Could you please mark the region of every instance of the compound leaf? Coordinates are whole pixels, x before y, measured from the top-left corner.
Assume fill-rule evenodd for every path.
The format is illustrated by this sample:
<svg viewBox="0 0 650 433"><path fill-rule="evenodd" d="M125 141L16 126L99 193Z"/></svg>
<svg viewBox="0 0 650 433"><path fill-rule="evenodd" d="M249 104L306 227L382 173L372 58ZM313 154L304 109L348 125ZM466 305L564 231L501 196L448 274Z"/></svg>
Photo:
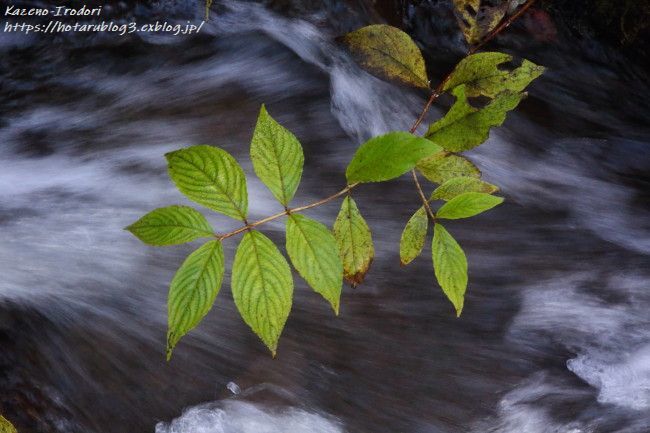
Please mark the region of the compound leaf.
<svg viewBox="0 0 650 433"><path fill-rule="evenodd" d="M544 72L545 68L524 59L519 67L512 70L502 70L499 66L512 61L513 57L507 54L496 52L485 52L471 55L463 59L456 67L450 79L445 84L442 90L446 91L461 85L465 85L466 97L473 97L484 96L492 98L505 91L522 92L530 83Z"/></svg>
<svg viewBox="0 0 650 433"><path fill-rule="evenodd" d="M453 0L455 10L459 25L469 45L473 45L478 43L501 22L508 9L509 1L503 1L495 6L482 4L482 0Z"/></svg>
<svg viewBox="0 0 650 433"><path fill-rule="evenodd" d="M338 247L339 254L342 260L344 276L347 281L354 287L361 284L374 258L374 247L370 228L361 214L354 200L348 195L342 202L340 211L336 219L333 227L333 231Z"/></svg>
<svg viewBox="0 0 650 433"><path fill-rule="evenodd" d="M271 117L268 113L264 105L262 105L251 143L250 153L255 173L269 189L279 202L286 207L293 197L299 185L303 169L304 159L302 146L295 136Z"/></svg>
<svg viewBox="0 0 650 433"><path fill-rule="evenodd" d="M224 257L221 241L215 240L206 243L191 254L187 258L176 273L171 283L168 298L168 323L167 346L167 360L171 358L173 349L182 337L199 324L211 308L220 289L224 272Z"/></svg>
<svg viewBox="0 0 650 433"><path fill-rule="evenodd" d="M385 79L393 80L404 84L421 88L428 88L429 84L424 60L418 47L406 33L392 26L379 24L364 27L347 34L343 39L355 59L366 69L373 74Z"/></svg>
<svg viewBox="0 0 650 433"><path fill-rule="evenodd" d="M400 243L400 261L403 266L408 264L420 255L425 244L428 227L428 216L425 207L423 206L414 213L407 223L402 233Z"/></svg>
<svg viewBox="0 0 650 433"><path fill-rule="evenodd" d="M293 279L289 265L284 257L270 239L258 231L249 231L244 236L236 251L232 272L232 280L231 287L235 303L244 321L265 344L275 356L279 339L291 309L293 290Z"/></svg>
<svg viewBox="0 0 650 433"><path fill-rule="evenodd" d="M493 208L503 202L503 198L484 193L474 192L466 192L455 197L450 200L441 207L436 214L436 218L447 219L458 219L471 217Z"/></svg>
<svg viewBox="0 0 650 433"><path fill-rule="evenodd" d="M441 147L429 140L419 137L407 132L397 131L373 138L360 146L346 170L346 176L349 183L364 182L379 182L396 178L412 169L419 160L441 151Z"/></svg>
<svg viewBox="0 0 650 433"><path fill-rule="evenodd" d="M417 169L430 181L439 184L441 184L453 178L462 177L481 178L481 171L470 161L464 157L446 152L440 152L421 160L417 164Z"/></svg>
<svg viewBox="0 0 650 433"><path fill-rule="evenodd" d="M186 206L168 206L170 207L158 208L148 213L131 225L125 228L146 244L156 246L163 246L180 244L192 241L202 237L209 237L213 236L213 229L203 215L194 209Z"/></svg>
<svg viewBox="0 0 650 433"><path fill-rule="evenodd" d="M239 220L245 220L247 213L248 201L245 175L241 167L231 155L222 149L205 145L200 145L182 149L166 154L169 175L180 191L190 199L213 210Z"/></svg>
<svg viewBox="0 0 650 433"><path fill-rule="evenodd" d="M448 201L463 193L470 192L478 192L490 194L497 192L500 189L496 186L473 177L455 177L446 181L437 188L431 195L430 200L441 200Z"/></svg>
<svg viewBox="0 0 650 433"><path fill-rule="evenodd" d="M343 271L342 263L338 253L338 249L336 240L328 228L319 222L299 214L291 214L287 220L286 233L286 248L292 263L299 273L315 291L323 296L331 305L338 316L342 285Z"/></svg>
<svg viewBox="0 0 650 433"><path fill-rule="evenodd" d="M468 103L465 85L458 85L451 93L457 98L454 104L443 118L430 125L426 137L449 151L458 152L469 150L483 143L488 138L490 127L499 126L504 122L507 112L515 108L526 95L522 93L518 93L507 91L501 93L483 108L475 108Z"/></svg>
<svg viewBox="0 0 650 433"><path fill-rule="evenodd" d="M468 279L468 269L466 256L461 247L442 225L434 224L434 236L432 244L432 252L433 264L436 278L443 291L454 306L456 310L457 316L460 316L464 303L464 297L466 290Z"/></svg>

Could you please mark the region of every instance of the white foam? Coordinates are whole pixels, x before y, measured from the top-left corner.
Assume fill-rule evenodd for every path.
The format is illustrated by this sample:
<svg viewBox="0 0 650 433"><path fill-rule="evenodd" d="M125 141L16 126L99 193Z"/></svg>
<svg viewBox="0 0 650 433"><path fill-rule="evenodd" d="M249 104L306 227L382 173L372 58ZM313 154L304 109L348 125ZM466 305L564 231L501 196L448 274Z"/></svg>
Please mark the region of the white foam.
<svg viewBox="0 0 650 433"><path fill-rule="evenodd" d="M575 392L552 383L552 379L541 373L535 374L505 395L498 405L497 414L494 418L480 423L471 431L475 433L589 433L594 431L587 426L578 422L563 423L554 420L549 410L539 403L539 399L551 394L575 394Z"/></svg>
<svg viewBox="0 0 650 433"><path fill-rule="evenodd" d="M182 416L169 423L157 423L154 433L344 433L343 427L336 421L323 415L306 411L302 409L289 407L278 410L273 410L251 403L239 401L226 401L220 404L207 404L194 407L184 412Z"/></svg>
<svg viewBox="0 0 650 433"><path fill-rule="evenodd" d="M581 355L568 361L567 365L570 370L594 387L599 389L598 401L602 403L608 403L639 410L650 409L650 345L646 345L624 357L621 362L610 362L598 358L598 353Z"/></svg>

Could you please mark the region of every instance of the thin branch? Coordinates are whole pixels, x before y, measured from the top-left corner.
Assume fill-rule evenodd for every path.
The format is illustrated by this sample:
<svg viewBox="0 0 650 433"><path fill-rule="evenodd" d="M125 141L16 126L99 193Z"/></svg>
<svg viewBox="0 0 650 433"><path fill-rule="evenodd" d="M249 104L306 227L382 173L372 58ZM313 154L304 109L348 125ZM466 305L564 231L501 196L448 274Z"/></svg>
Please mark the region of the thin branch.
<svg viewBox="0 0 650 433"><path fill-rule="evenodd" d="M249 230L260 225L264 224L289 214L299 212L320 206L348 193L354 188L360 184L358 182L350 185L340 191L330 196L310 204L290 209L286 209L283 211L265 218L246 225L238 229L222 235L214 235L220 241Z"/></svg>
<svg viewBox="0 0 650 433"><path fill-rule="evenodd" d="M470 48L467 54L463 59L475 53L513 23L517 19L527 11L538 0L528 0L524 5L519 8L516 12L505 20L498 26L486 35L484 39L476 45ZM454 69L447 74L439 84L432 92L423 109L417 119L411 127L409 132L414 133L423 121L432 105L440 96L443 92L444 86L451 79ZM411 170L411 171L417 190L430 217L435 221L435 217L430 207L429 202L426 197L417 176L416 169Z"/></svg>
<svg viewBox="0 0 650 433"><path fill-rule="evenodd" d="M426 197L419 181L415 170L411 170L412 176L418 192L425 208L427 213L433 222L435 222L436 218L430 206L429 200Z"/></svg>
<svg viewBox="0 0 650 433"><path fill-rule="evenodd" d="M469 55L473 54L493 39L504 30L507 28L522 15L531 7L535 4L537 0L529 0L522 6L512 15L505 20L498 26L486 35L484 39L469 50Z"/></svg>

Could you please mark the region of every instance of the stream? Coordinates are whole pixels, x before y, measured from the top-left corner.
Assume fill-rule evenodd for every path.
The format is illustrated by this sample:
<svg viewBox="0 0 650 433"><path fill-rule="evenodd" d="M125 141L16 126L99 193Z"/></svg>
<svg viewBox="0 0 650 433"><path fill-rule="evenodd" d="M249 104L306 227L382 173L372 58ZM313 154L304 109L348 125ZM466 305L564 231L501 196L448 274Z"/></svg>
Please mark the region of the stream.
<svg viewBox="0 0 650 433"><path fill-rule="evenodd" d="M378 134L411 126L427 96L380 80L358 68L335 38L381 17L365 1L216 1L210 19L197 35L71 33L45 36L0 33L0 412L27 433L650 433L650 112L648 71L598 40L575 38L558 22L541 34L532 18L524 19L488 47L524 57L549 68L529 89L529 96L483 146L468 153L489 182L499 185L507 202L490 212L446 225L468 254L470 282L463 315L459 320L435 282L428 245L422 256L406 268L399 267L398 245L402 228L419 203L410 178L356 188L355 197L374 234L376 257L365 283L355 289L344 287L339 318L332 315L327 303L297 278L293 307L274 359L238 316L226 277L214 307L203 323L180 342L170 363L164 361L168 283L185 256L200 244L157 248L147 247L122 229L155 207L189 203L175 188L166 174L165 152L194 144L212 144L231 152L247 171L251 219L258 219L283 210L253 173L247 150L260 105L296 134L305 148L305 171L294 205L308 204L343 188L345 167L360 143ZM422 46L434 84L463 56L465 47L446 2L431 0L403 9L405 28ZM161 0L153 3L115 2L105 11L118 19L202 21L202 2ZM306 213L330 226L339 210L334 202ZM204 212L220 233L237 228L236 221ZM262 227L273 240L285 242L282 219ZM430 111L428 122L442 116L452 100L445 97ZM236 238L224 242L227 264L232 263Z"/></svg>

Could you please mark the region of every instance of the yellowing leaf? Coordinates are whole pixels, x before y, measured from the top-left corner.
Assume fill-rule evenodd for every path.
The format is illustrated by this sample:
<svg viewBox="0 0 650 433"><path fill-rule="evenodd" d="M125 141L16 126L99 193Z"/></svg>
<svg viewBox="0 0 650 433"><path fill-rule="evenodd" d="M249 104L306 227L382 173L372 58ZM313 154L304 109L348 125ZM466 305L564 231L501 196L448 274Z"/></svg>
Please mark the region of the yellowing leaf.
<svg viewBox="0 0 650 433"><path fill-rule="evenodd" d="M300 182L303 169L304 157L301 144L293 134L273 119L268 113L264 105L262 105L252 140L250 152L253 165L256 174L269 189L279 202L286 207L293 197Z"/></svg>
<svg viewBox="0 0 650 433"><path fill-rule="evenodd" d="M236 252L232 270L232 280L231 287L235 303L244 321L266 345L275 357L279 339L291 309L293 290L293 280L289 265L284 257L270 239L258 231L250 231L245 234Z"/></svg>
<svg viewBox="0 0 650 433"><path fill-rule="evenodd" d="M433 264L436 278L443 291L454 306L458 317L463 309L465 295L468 279L467 269L468 269L466 256L461 247L442 225L434 224L434 236L432 244L432 252Z"/></svg>
<svg viewBox="0 0 650 433"><path fill-rule="evenodd" d="M337 242L339 253L343 264L344 276L349 283L354 287L361 284L371 264L374 257L374 247L370 228L362 216L355 202L351 197L347 196L342 203L340 211L335 221L333 228L334 236Z"/></svg>
<svg viewBox="0 0 650 433"><path fill-rule="evenodd" d="M436 218L447 219L458 219L471 217L493 208L503 202L503 198L484 193L474 192L466 192L453 198L443 205L436 213Z"/></svg>
<svg viewBox="0 0 650 433"><path fill-rule="evenodd" d="M467 97L485 96L493 98L504 91L521 92L535 79L543 73L545 68L524 59L520 65L512 70L498 68L513 60L512 55L496 52L484 52L467 56L457 65L449 80L445 84L443 90L446 91L464 84Z"/></svg>
<svg viewBox="0 0 650 433"><path fill-rule="evenodd" d="M479 43L484 37L500 23L508 9L508 1L501 1L497 6L492 6L480 0L453 0L455 10L459 25L468 43L472 45Z"/></svg>
<svg viewBox="0 0 650 433"><path fill-rule="evenodd" d="M331 305L334 311L338 316L342 285L343 271L342 263L338 253L336 240L328 228L319 222L299 214L291 214L287 220L286 231L286 249L292 263L299 273L315 291L323 296Z"/></svg>
<svg viewBox="0 0 650 433"><path fill-rule="evenodd" d="M425 243L428 226L428 216L425 207L421 207L408 221L402 233L400 243L400 261L403 266L408 264L420 255Z"/></svg>
<svg viewBox="0 0 650 433"><path fill-rule="evenodd" d="M171 358L173 349L181 338L200 323L212 306L221 286L224 272L224 257L221 241L215 240L205 244L188 256L175 275L171 283L168 298L168 324L167 347L167 360Z"/></svg>
<svg viewBox="0 0 650 433"><path fill-rule="evenodd" d="M174 245L189 242L202 237L209 237L213 236L213 231L209 223L201 213L192 208L184 206L171 206L151 211L134 223L126 228L143 242L150 245L159 246Z"/></svg>
<svg viewBox="0 0 650 433"><path fill-rule="evenodd" d="M241 167L231 155L222 149L205 145L198 145L179 150L166 154L169 175L180 191L191 200L218 212L239 220L245 220L247 214L248 202L245 176Z"/></svg>
<svg viewBox="0 0 650 433"><path fill-rule="evenodd" d="M419 160L442 150L440 146L430 141L406 132L398 131L375 137L360 146L346 170L346 176L349 183L364 182L379 182L396 178L412 169Z"/></svg>
<svg viewBox="0 0 650 433"><path fill-rule="evenodd" d="M434 183L441 184L448 180L458 177L464 177L481 178L481 171L470 161L464 157L446 152L440 152L421 160L417 164L417 169L430 181Z"/></svg>
<svg viewBox="0 0 650 433"><path fill-rule="evenodd" d="M17 433L17 432L13 425L5 418L1 415L0 416L0 433Z"/></svg>
<svg viewBox="0 0 650 433"><path fill-rule="evenodd" d="M431 195L430 200L443 200L448 201L463 193L470 192L478 192L490 194L496 192L500 189L496 186L473 177L455 177L446 181L435 190Z"/></svg>
<svg viewBox="0 0 650 433"><path fill-rule="evenodd" d="M373 74L385 79L394 80L404 84L421 88L429 88L429 84L423 57L418 47L408 35L402 31L389 25L378 24L361 28L346 35L343 40L356 60L363 67Z"/></svg>
<svg viewBox="0 0 650 433"><path fill-rule="evenodd" d="M454 104L443 118L430 125L426 137L449 151L458 152L469 150L483 143L488 138L490 127L499 126L504 122L507 112L515 108L524 97L525 93L502 92L483 108L475 108L468 103L464 84L454 88L452 94L457 98Z"/></svg>

